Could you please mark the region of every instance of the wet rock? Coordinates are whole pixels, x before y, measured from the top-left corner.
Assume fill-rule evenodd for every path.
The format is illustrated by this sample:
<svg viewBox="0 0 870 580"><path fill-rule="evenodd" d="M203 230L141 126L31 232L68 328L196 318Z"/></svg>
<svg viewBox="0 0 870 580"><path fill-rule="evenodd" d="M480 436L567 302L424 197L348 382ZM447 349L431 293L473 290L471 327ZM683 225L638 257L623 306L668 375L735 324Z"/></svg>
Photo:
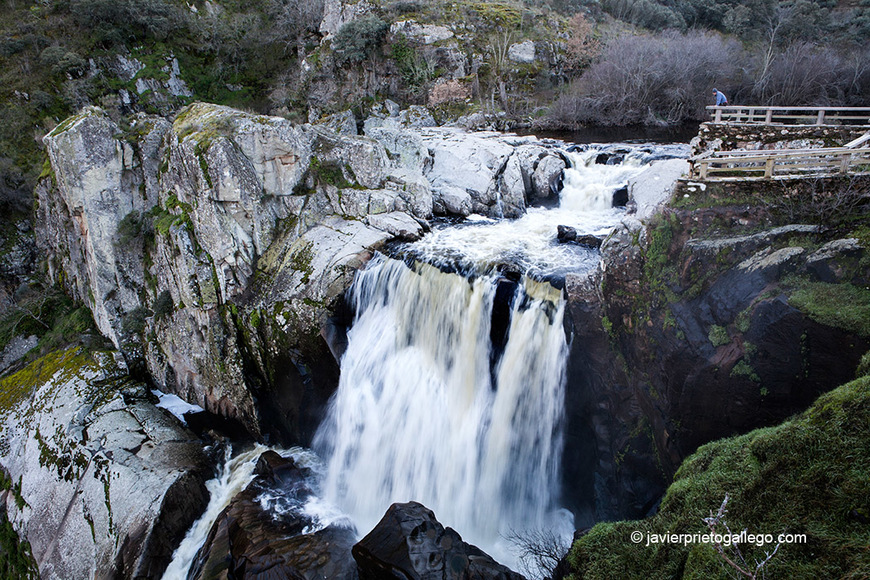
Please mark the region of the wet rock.
<svg viewBox="0 0 870 580"><path fill-rule="evenodd" d="M284 578L315 580L330 578L341 580L353 580L357 578L356 567L350 551L355 539L354 531L349 528L331 526L312 533L303 533L313 522L299 511L285 510L279 513L265 509L260 499L263 493L281 497L282 501L300 505L312 493L305 480L308 474L291 459L284 458L272 450L262 453L255 469L256 478L246 489L239 493L217 519L191 567L190 578L200 580L223 578L279 579Z"/></svg>
<svg viewBox="0 0 870 580"><path fill-rule="evenodd" d="M563 188L564 182L564 173L560 172L551 179L549 183L550 197L558 197Z"/></svg>
<svg viewBox="0 0 870 580"><path fill-rule="evenodd" d="M531 190L529 193L529 204L547 200L557 200L562 187L562 180L563 172L567 165L563 157L551 151L542 158L538 160L531 177Z"/></svg>
<svg viewBox="0 0 870 580"><path fill-rule="evenodd" d="M612 202L612 207L624 207L628 204L629 200L629 194L628 187L626 186L620 188L614 192Z"/></svg>
<svg viewBox="0 0 870 580"><path fill-rule="evenodd" d="M522 580L522 576L499 564L481 550L463 541L460 535L450 528L444 528L437 520L433 512L415 501L403 504L393 504L375 528L353 547L352 554L357 563L361 580L407 579L434 580L457 580L467 578L486 580Z"/></svg>
<svg viewBox="0 0 870 580"><path fill-rule="evenodd" d="M595 249L601 248L602 240L596 236L590 235L582 235L575 238L575 242L580 245Z"/></svg>
<svg viewBox="0 0 870 580"><path fill-rule="evenodd" d="M576 241L577 237L577 233L576 229L569 226L559 225L557 228L557 240L561 243L567 243Z"/></svg>

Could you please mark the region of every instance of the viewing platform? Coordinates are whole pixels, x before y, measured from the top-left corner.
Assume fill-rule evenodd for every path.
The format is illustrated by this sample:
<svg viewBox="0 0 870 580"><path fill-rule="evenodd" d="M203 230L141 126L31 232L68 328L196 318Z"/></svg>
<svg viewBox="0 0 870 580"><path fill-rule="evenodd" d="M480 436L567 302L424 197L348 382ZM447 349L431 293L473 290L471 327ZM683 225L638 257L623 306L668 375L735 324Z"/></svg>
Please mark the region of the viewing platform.
<svg viewBox="0 0 870 580"><path fill-rule="evenodd" d="M698 136L692 144L696 154L689 159L692 178L701 180L732 181L834 177L848 175L870 175L870 107L779 107L757 106L707 106L713 120L702 124Z"/></svg>
<svg viewBox="0 0 870 580"><path fill-rule="evenodd" d="M711 114L712 122L717 123L800 125L810 126L820 126L829 125L870 126L870 108L866 107L792 107L770 106L743 106L730 105L726 106L707 106L706 108Z"/></svg>

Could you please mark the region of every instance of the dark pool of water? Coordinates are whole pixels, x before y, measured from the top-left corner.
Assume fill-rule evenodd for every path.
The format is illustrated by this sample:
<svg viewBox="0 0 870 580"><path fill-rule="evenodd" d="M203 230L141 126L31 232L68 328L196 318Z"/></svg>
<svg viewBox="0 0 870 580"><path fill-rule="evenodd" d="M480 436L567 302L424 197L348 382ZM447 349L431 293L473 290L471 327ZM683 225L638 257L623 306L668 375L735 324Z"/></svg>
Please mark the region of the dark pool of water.
<svg viewBox="0 0 870 580"><path fill-rule="evenodd" d="M551 131L517 130L517 134L526 135L530 134L542 138L552 138L571 143L583 144L596 143L687 143L698 134L698 124L685 124L671 127L634 126L614 127L589 127L572 131Z"/></svg>

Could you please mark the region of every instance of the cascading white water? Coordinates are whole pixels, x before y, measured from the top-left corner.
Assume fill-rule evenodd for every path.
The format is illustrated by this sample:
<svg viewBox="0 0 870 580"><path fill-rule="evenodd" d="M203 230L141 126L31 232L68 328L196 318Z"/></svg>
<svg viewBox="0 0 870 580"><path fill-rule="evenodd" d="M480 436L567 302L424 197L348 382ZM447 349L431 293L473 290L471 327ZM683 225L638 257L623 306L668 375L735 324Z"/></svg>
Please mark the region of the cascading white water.
<svg viewBox="0 0 870 580"><path fill-rule="evenodd" d="M560 194L560 208L573 212L601 212L611 209L614 190L625 184L629 178L638 173L642 165L642 155L635 153L628 154L621 163L612 165L595 163L601 151L593 148L586 151L577 151L564 153L570 160L572 165L563 172L563 188Z"/></svg>
<svg viewBox="0 0 870 580"><path fill-rule="evenodd" d="M570 541L573 528L570 514L557 509L566 340L562 324L565 306L561 291L524 275L512 302L506 343L500 356L492 356L491 318L496 295L495 283L498 266L508 263L526 273L545 276L582 272L597 263L596 253L575 245L556 243L555 225L568 225L583 233L606 234L618 221L623 211L611 207L612 193L643 169L640 155L628 154L621 165L595 165L598 149L567 154L573 166L565 170L559 208L532 208L520 220L487 220L434 231L408 249L421 260L411 265L378 254L357 276L349 294L357 313L342 362L340 385L314 443L326 461L318 496L310 497L303 509L317 529L330 524L350 526L342 510L351 516L361 534L370 531L392 502L416 500L433 509L439 519L507 565L516 563L502 536L529 529L554 531ZM261 447L228 461L220 477L208 483L212 498L205 515L192 527L163 578L183 578L221 509L249 482ZM282 510L280 500L265 494L260 498L267 509ZM459 268L470 275L448 274L429 264Z"/></svg>
<svg viewBox="0 0 870 580"><path fill-rule="evenodd" d="M351 514L361 530L372 529L392 502L415 500L434 510L440 521L461 531L468 540L489 549L498 542L500 531L541 527L557 493L566 341L562 323L564 305L560 290L525 279L513 303L507 343L494 372L490 367L490 321L495 291L492 278L467 279L418 262L412 269L402 262L378 255L357 277L350 293L358 315L349 334L348 349L342 360L340 384L325 421L315 437L315 447L327 457L324 496Z"/></svg>
<svg viewBox="0 0 870 580"><path fill-rule="evenodd" d="M179 546L173 554L172 559L163 576L163 580L176 580L187 578L188 572L199 550L204 543L214 523L236 494L243 490L253 479L253 472L257 461L261 454L270 448L258 444L251 449L231 458L231 448L227 447L225 460L217 477L205 483L211 497L204 513L192 526Z"/></svg>
<svg viewBox="0 0 870 580"><path fill-rule="evenodd" d="M452 266L459 265L464 269L487 272L492 272L499 264L510 263L523 270L540 276L557 275L568 272L579 273L596 265L598 260L597 254L570 244L556 243L556 225L569 226L581 233L605 236L624 214L624 209L612 207L613 193L646 168L644 153L627 153L621 164L606 165L594 163L601 149L565 153L572 165L565 169L559 208L531 208L519 219L498 221L478 217L475 221L458 226L436 230L412 245L412 251L428 262Z"/></svg>
<svg viewBox="0 0 870 580"><path fill-rule="evenodd" d="M597 150L569 154L573 166L565 171L560 208L530 210L523 218L440 229L409 247L410 254L421 259L413 265L378 255L358 274L349 295L357 313L342 362L339 388L315 437L315 446L328 462L323 489L326 499L351 514L361 531L372 529L392 502L415 500L434 510L440 521L459 530L465 538L510 565L513 559L499 539L515 531L553 529L559 481L566 339L562 324L565 304L560 290L523 276L513 301L506 343L500 357L493 357L490 332L498 265L505 263L542 276L590 268L597 259L591 250L555 243L556 224L566 224L582 232L604 233L616 223L623 210L612 209L612 193L643 168L639 156L628 155L622 165L595 165ZM426 262L470 272L470 278L444 272Z"/></svg>

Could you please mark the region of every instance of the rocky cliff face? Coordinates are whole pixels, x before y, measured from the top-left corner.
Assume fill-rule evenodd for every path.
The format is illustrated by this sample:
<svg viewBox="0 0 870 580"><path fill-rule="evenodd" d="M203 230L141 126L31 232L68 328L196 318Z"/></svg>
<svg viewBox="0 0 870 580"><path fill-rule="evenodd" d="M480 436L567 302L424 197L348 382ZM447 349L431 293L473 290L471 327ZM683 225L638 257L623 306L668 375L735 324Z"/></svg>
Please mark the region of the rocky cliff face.
<svg viewBox="0 0 870 580"><path fill-rule="evenodd" d="M401 111L390 103L365 123L366 136L357 136L352 117L327 119L323 125L295 125L283 119L253 115L215 105L195 104L181 111L172 123L158 117L140 115L124 131L96 107L65 121L45 138L54 175L39 184L39 245L48 258L50 276L91 307L99 329L126 353L132 368L146 370L159 385L212 412L237 420L254 437L270 433L284 440L305 440L316 426L320 409L334 387L338 369L320 330L341 336L341 325L327 324L336 302L369 255L390 240L419 238L433 213L520 215L528 202L550 195L549 182L565 165L553 145L532 138L472 137L458 130L424 129L435 124L425 108Z"/></svg>
<svg viewBox="0 0 870 580"><path fill-rule="evenodd" d="M671 206L644 225L629 221L602 244L602 264L596 279L581 281L569 278L567 288L575 335L569 366L567 475L581 527L602 519L636 518L648 514L685 457L706 442L779 422L810 405L817 396L853 378L857 363L870 346L870 331L850 303L866 301L867 255L863 242L814 225L779 225L761 192L753 191L754 205L735 206L715 201L723 192L700 192L697 184L681 184Z"/></svg>

